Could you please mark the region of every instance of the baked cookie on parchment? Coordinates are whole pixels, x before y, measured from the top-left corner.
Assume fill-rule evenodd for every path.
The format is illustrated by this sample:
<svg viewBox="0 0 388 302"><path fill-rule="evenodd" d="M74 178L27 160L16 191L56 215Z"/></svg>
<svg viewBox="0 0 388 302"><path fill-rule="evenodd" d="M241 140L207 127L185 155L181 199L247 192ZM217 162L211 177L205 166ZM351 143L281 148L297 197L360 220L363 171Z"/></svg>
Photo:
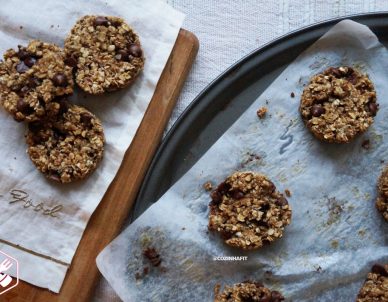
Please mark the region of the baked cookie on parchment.
<svg viewBox="0 0 388 302"><path fill-rule="evenodd" d="M62 183L68 183L76 180L83 179L94 171L101 160L103 155L104 145L104 135L101 123L94 115L85 108L62 101L60 113L56 116L42 122L33 122L29 124L29 129L27 135L28 153L32 161L41 173L50 179Z"/></svg>
<svg viewBox="0 0 388 302"><path fill-rule="evenodd" d="M215 297L214 302L240 302L255 301L259 302L263 301L268 302L279 302L284 301L283 295L277 291L272 291L264 286L264 285L258 282L249 281L245 281L245 282L233 285L234 286L225 286L224 290L220 293L220 287L219 285L215 287Z"/></svg>
<svg viewBox="0 0 388 302"><path fill-rule="evenodd" d="M68 66L64 63L65 58L63 50L56 45L43 42L37 40L33 40L25 47L19 46L18 52L13 49L8 49L4 55L4 61L0 63L0 101L4 108L8 112L18 121L25 121L30 122L44 119L47 113L56 114L58 109L57 104L52 104L52 100L63 96L72 94L74 85L72 75L72 67Z"/></svg>
<svg viewBox="0 0 388 302"><path fill-rule="evenodd" d="M366 131L373 122L378 110L378 104L376 101L376 92L373 85L368 76L361 73L350 67L330 67L323 72L312 77L309 83L304 90L301 98L300 109L303 121L311 132L320 140L332 143L346 143L351 141L355 136Z"/></svg>
<svg viewBox="0 0 388 302"><path fill-rule="evenodd" d="M388 264L383 265L375 264L372 268L370 273L368 274L367 278L359 292L356 302L388 302Z"/></svg>
<svg viewBox="0 0 388 302"><path fill-rule="evenodd" d="M376 201L376 207L381 213L386 221L388 221L388 166L386 166L383 171L379 179L378 184L378 191L379 195Z"/></svg>
<svg viewBox="0 0 388 302"><path fill-rule="evenodd" d="M108 16L83 16L74 26L65 41L65 50L67 57L67 62L75 68L75 73L76 83L86 92L92 94L99 94L124 88L134 81L134 80L143 69L145 60L138 35L121 18Z"/></svg>
<svg viewBox="0 0 388 302"><path fill-rule="evenodd" d="M291 221L291 208L286 199L282 194L277 191L275 186L266 176L252 172L235 172L217 187L211 194L212 200L209 205L210 209L208 229L220 233L226 244L235 247L247 250L257 249L282 237L284 229Z"/></svg>

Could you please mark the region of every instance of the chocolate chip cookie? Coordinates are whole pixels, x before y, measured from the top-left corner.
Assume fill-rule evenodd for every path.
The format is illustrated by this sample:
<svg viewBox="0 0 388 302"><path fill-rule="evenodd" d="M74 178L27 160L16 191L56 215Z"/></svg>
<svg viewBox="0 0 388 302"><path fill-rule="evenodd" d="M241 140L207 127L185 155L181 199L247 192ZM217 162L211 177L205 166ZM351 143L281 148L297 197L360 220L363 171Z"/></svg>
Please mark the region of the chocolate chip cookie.
<svg viewBox="0 0 388 302"><path fill-rule="evenodd" d="M286 199L282 194L277 191L275 186L266 176L251 172L235 172L217 187L211 194L212 200L209 205L210 209L208 229L214 231L219 232L227 245L247 250L256 249L272 242L277 239L282 237L284 229L291 221L291 208Z"/></svg>
<svg viewBox="0 0 388 302"><path fill-rule="evenodd" d="M42 119L49 112L54 113L58 106L52 106L51 101L58 97L72 94L73 90L72 67L65 65L64 61L65 59L64 52L56 45L43 42L37 40L33 40L25 47L19 46L19 50L9 49L4 55L4 61L0 63L0 101L4 108L18 121L36 121Z"/></svg>
<svg viewBox="0 0 388 302"><path fill-rule="evenodd" d="M67 55L67 62L76 69L76 83L85 91L92 94L99 94L109 91L117 90L127 86L136 78L144 66L144 58L138 35L127 25L123 19L117 17L103 16L84 16L75 25L66 39L65 44L65 51Z"/></svg>
<svg viewBox="0 0 388 302"><path fill-rule="evenodd" d="M303 120L311 132L319 139L323 141L337 143L346 143L350 141L357 135L366 131L373 122L379 106L376 101L376 93L373 84L367 76L350 67L341 67L337 68L331 67L321 73L314 76L303 92L300 105L300 110Z"/></svg>
<svg viewBox="0 0 388 302"><path fill-rule="evenodd" d="M388 166L386 166L381 175L378 182L378 187L379 195L376 201L376 205L377 209L381 212L385 220L388 221Z"/></svg>
<svg viewBox="0 0 388 302"><path fill-rule="evenodd" d="M60 113L56 116L43 121L29 123L27 137L28 150L27 151L32 161L39 170L50 179L62 183L67 183L84 178L94 171L101 160L103 155L104 145L104 138L103 129L101 123L94 115L84 108L66 103L66 101L62 101L61 106Z"/></svg>
<svg viewBox="0 0 388 302"><path fill-rule="evenodd" d="M233 285L233 287L225 286L224 290L220 293L220 287L216 285L215 292L215 297L214 302L239 302L254 301L279 302L284 301L283 295L277 291L272 291L259 282L245 281L245 282Z"/></svg>
<svg viewBox="0 0 388 302"><path fill-rule="evenodd" d="M356 302L388 302L388 264L383 265L375 264L372 268L371 272L368 274L367 278L359 292Z"/></svg>

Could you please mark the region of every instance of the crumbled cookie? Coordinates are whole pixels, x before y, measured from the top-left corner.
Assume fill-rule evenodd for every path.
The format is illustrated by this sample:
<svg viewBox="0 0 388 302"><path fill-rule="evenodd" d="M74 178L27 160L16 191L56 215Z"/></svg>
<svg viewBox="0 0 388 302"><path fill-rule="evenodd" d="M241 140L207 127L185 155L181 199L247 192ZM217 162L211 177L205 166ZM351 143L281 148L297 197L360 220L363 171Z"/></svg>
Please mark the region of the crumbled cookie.
<svg viewBox="0 0 388 302"><path fill-rule="evenodd" d="M226 244L246 250L256 249L272 242L277 239L282 237L284 229L291 221L291 209L285 197L280 193L276 191L276 187L266 176L250 172L235 172L222 183L211 194L209 221L208 229L220 233Z"/></svg>
<svg viewBox="0 0 388 302"><path fill-rule="evenodd" d="M204 183L203 188L207 191L211 191L213 188L212 183L210 181L206 181L208 182Z"/></svg>
<svg viewBox="0 0 388 302"><path fill-rule="evenodd" d="M155 248L147 248L143 251L143 255L150 261L152 265L156 267L160 265L162 261L162 260L159 254L156 250Z"/></svg>
<svg viewBox="0 0 388 302"><path fill-rule="evenodd" d="M284 301L284 297L280 292L276 291L272 291L259 282L245 281L245 282L233 285L232 287L226 285L224 289L220 294L220 287L218 284L215 289L215 297L214 302L240 302L255 301L259 302L263 301L268 302L279 302Z"/></svg>
<svg viewBox="0 0 388 302"><path fill-rule="evenodd" d="M65 50L67 57L67 62L76 69L76 83L85 91L92 94L99 94L109 91L117 90L127 86L135 79L144 67L144 58L138 35L127 25L123 19L117 17L103 16L83 16L74 26L65 41Z"/></svg>
<svg viewBox="0 0 388 302"><path fill-rule="evenodd" d="M41 122L33 122L29 124L29 129L27 135L28 153L32 161L38 169L47 177L52 180L63 183L67 183L84 178L94 171L98 164L102 159L104 147L104 138L103 129L101 123L94 115L84 108L75 105L71 105L63 101L61 107L61 112L56 116Z"/></svg>
<svg viewBox="0 0 388 302"><path fill-rule="evenodd" d="M376 101L376 93L373 85L367 75L364 75L350 67L344 67L334 68L332 67L319 74L312 77L309 84L304 90L301 99L300 110L303 120L309 129L318 139L329 142L340 143L346 143L350 141L357 135L366 131L373 122L378 110L378 105Z"/></svg>
<svg viewBox="0 0 388 302"><path fill-rule="evenodd" d="M58 109L58 105L52 104L52 100L62 96L73 94L73 88L72 67L65 65L65 56L62 50L56 45L43 42L37 40L33 40L25 47L19 46L18 52L13 49L7 50L4 55L4 61L0 63L0 101L4 108L8 112L18 121L24 120L29 122L43 119L47 112L55 114Z"/></svg>
<svg viewBox="0 0 388 302"><path fill-rule="evenodd" d="M383 265L375 264L372 268L371 272L368 274L367 278L359 292L356 302L388 302L388 264Z"/></svg>
<svg viewBox="0 0 388 302"><path fill-rule="evenodd" d="M378 187L379 195L376 201L376 206L377 208L381 213L386 221L388 221L388 164L384 169L379 179L378 183Z"/></svg>
<svg viewBox="0 0 388 302"><path fill-rule="evenodd" d="M257 116L261 119L263 119L265 117L267 112L267 108L266 107L262 107L258 109L257 112Z"/></svg>
<svg viewBox="0 0 388 302"><path fill-rule="evenodd" d="M287 197L291 197L291 191L289 189L285 189L285 193Z"/></svg>

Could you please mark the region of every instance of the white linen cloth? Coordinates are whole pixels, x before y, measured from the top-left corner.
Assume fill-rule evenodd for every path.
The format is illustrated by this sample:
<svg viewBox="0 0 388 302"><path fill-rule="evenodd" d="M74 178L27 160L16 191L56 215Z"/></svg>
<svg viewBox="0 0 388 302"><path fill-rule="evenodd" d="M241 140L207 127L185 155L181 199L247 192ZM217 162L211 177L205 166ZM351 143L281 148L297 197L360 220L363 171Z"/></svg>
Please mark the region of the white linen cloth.
<svg viewBox="0 0 388 302"><path fill-rule="evenodd" d="M232 64L255 49L286 33L314 23L336 17L361 13L388 11L388 1L373 0L239 0L166 0L174 7L187 15L182 27L195 33L201 43L198 55L181 94L180 98L171 118L167 129L169 129L187 106L211 81ZM103 278L96 290L94 301L121 301Z"/></svg>
<svg viewBox="0 0 388 302"><path fill-rule="evenodd" d="M0 250L19 260L19 275L20 279L58 293L91 214L99 203L118 170L124 155L134 136L152 97L157 83L173 47L185 16L159 0L133 0L125 6L120 0L112 0L108 2L101 0L89 1L77 0L69 1L55 0L51 1L41 0L28 1L20 0L2 1L0 12L0 53L9 48L16 48L18 44L26 45L32 38L63 45L66 36L79 17L89 14L122 16L139 34L146 59L145 70L132 86L119 92L107 94L97 97L79 95L74 101L88 108L100 118L104 127L106 140L104 158L98 168L88 179L71 184L60 185L46 179L34 166L26 154L26 146L24 137L25 125L16 123L4 110L0 110L0 146L0 157L2 161L0 168ZM57 209L52 215L44 215L43 207Z"/></svg>

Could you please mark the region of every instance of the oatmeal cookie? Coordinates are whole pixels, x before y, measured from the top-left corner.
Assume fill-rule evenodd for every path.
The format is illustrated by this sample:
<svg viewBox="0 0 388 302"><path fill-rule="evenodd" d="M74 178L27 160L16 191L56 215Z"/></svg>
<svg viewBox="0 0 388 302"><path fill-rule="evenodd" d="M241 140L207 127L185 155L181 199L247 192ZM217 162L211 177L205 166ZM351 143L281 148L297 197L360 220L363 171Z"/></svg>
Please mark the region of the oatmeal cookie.
<svg viewBox="0 0 388 302"><path fill-rule="evenodd" d="M4 108L18 121L36 121L41 119L49 112L55 111L58 107L52 106L51 101L58 97L72 94L74 85L72 75L72 67L65 65L64 61L65 59L64 52L56 45L43 42L37 40L33 40L25 47L19 46L18 52L13 49L7 50L4 55L4 61L0 63L0 101Z"/></svg>
<svg viewBox="0 0 388 302"><path fill-rule="evenodd" d="M376 205L377 209L381 212L385 220L388 221L388 166L386 166L381 175L379 179L378 186L379 195L376 201Z"/></svg>
<svg viewBox="0 0 388 302"><path fill-rule="evenodd" d="M60 114L45 121L29 123L29 129L27 135L28 153L32 161L38 169L47 177L52 180L63 183L68 183L85 177L95 170L103 155L104 143L104 138L103 129L101 123L94 115L84 108L75 105L71 105L63 101L61 105Z"/></svg>
<svg viewBox="0 0 388 302"><path fill-rule="evenodd" d="M303 120L312 133L319 139L327 142L342 143L346 143L352 140L356 135L366 131L373 122L378 110L378 105L376 101L376 93L373 84L368 77L350 67L344 67L334 68L332 67L319 74L314 76L303 92L300 105L300 110Z"/></svg>
<svg viewBox="0 0 388 302"><path fill-rule="evenodd" d="M277 239L282 237L284 229L291 221L291 209L285 197L280 193L276 191L276 187L266 176L250 172L235 172L222 183L211 194L209 221L208 229L220 233L226 244L246 250L256 249Z"/></svg>
<svg viewBox="0 0 388 302"><path fill-rule="evenodd" d="M254 301L261 302L259 301L274 302L279 302L284 301L283 295L277 291L272 291L264 286L263 284L256 282L249 281L245 281L245 282L233 285L233 287L225 286L223 292L219 293L220 287L216 285L215 292L215 297L214 302L239 302Z"/></svg>
<svg viewBox="0 0 388 302"><path fill-rule="evenodd" d="M388 302L388 264L383 265L375 264L372 268L371 272L368 274L367 278L359 292L356 302Z"/></svg>
<svg viewBox="0 0 388 302"><path fill-rule="evenodd" d="M138 35L127 25L123 19L117 17L103 16L83 16L75 25L66 39L65 44L65 50L67 57L67 62L76 68L76 83L85 91L92 94L99 94L109 91L117 90L127 86L133 81L144 67L144 58Z"/></svg>

